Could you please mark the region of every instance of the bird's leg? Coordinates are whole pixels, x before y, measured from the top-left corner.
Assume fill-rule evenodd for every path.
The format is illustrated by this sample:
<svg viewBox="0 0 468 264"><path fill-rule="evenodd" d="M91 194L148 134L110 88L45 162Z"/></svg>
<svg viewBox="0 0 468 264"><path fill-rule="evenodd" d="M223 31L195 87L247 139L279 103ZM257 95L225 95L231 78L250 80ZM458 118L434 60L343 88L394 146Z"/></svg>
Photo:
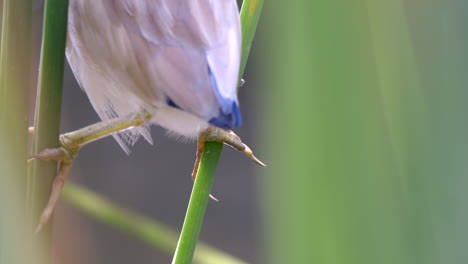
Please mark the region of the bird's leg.
<svg viewBox="0 0 468 264"><path fill-rule="evenodd" d="M200 140L200 137L197 142L197 148L196 159L192 173L192 180L195 181L198 171L199 166L201 159L202 154L205 146L205 142L207 141Z"/></svg>
<svg viewBox="0 0 468 264"><path fill-rule="evenodd" d="M51 194L47 204L40 217L36 233L39 232L51 217L58 200L60 193L67 178L74 159L82 146L94 141L130 128L142 125L152 117L149 113L145 112L141 114L122 118L117 118L100 122L75 131L60 135L59 139L60 147L56 148L46 149L32 156L27 162L30 162L36 159L43 160L50 160L59 161L59 166L58 173L53 182ZM29 131L30 135L34 133L34 128L30 128Z"/></svg>
<svg viewBox="0 0 468 264"><path fill-rule="evenodd" d="M200 163L202 154L205 146L205 141L199 139L197 143L197 148L196 159L192 173L192 180L195 181ZM212 195L210 193L209 198L217 202L220 201Z"/></svg>
<svg viewBox="0 0 468 264"><path fill-rule="evenodd" d="M221 142L232 147L238 151L242 152L255 162L260 165L265 167L266 165L253 155L252 150L245 144L241 141L240 137L236 135L233 131L227 131L216 127L210 126L199 134L198 141L197 153L194 168L192 172L192 179L195 180L198 170L201 158L201 156L205 146L205 142L210 141L214 141Z"/></svg>

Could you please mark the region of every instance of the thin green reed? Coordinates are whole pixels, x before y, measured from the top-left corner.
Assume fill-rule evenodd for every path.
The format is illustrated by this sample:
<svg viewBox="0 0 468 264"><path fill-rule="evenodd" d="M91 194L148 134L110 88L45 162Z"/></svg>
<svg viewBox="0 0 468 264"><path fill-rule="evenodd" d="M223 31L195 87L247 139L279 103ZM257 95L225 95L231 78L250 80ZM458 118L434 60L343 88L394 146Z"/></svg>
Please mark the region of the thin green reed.
<svg viewBox="0 0 468 264"><path fill-rule="evenodd" d="M26 179L27 168L26 164L28 135L27 134L28 98L30 83L31 67L31 28L32 0L5 0L0 2L2 6L2 18L0 62L0 209L0 263L31 263L33 259L39 263L43 263L32 255L32 249L28 242L30 238L25 230L26 224L24 211L25 207Z"/></svg>
<svg viewBox="0 0 468 264"><path fill-rule="evenodd" d="M42 42L41 55L34 121L34 134L32 142L31 154L36 153L46 148L50 148L58 146L60 119L62 96L63 77L65 60L65 52L68 6L68 0L45 0L43 34ZM49 197L51 189L51 182L56 175L57 169L56 162L36 160L33 160L28 172L28 181L27 200L28 206L27 211L31 220L29 224L32 232L38 223L40 213L42 212ZM38 241L44 249L43 251L51 253L52 236L51 222L38 235ZM48 264L52 260L49 255Z"/></svg>
<svg viewBox="0 0 468 264"><path fill-rule="evenodd" d="M176 249L172 263L177 264L182 264L191 263L202 224L213 182L218 161L223 147L222 143L216 142L207 142L203 153L199 169L193 188L180 238ZM255 32L260 14L263 6L263 0L248 0L243 2L240 16L241 18L243 38L241 67L240 76L242 76L246 65L248 56Z"/></svg>

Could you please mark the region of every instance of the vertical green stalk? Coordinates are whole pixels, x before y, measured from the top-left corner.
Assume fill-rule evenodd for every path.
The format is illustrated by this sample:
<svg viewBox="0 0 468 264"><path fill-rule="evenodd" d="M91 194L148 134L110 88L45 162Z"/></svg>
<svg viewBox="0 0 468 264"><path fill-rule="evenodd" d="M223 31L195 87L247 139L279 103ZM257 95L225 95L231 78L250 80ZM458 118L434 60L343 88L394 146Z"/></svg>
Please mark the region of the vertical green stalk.
<svg viewBox="0 0 468 264"><path fill-rule="evenodd" d="M211 148L213 151L204 152L202 158L196 180L195 181L188 207L186 217L172 263L191 263L198 238L201 228L209 197L210 191L212 186L217 165L223 147L216 147L217 142L206 142L206 148Z"/></svg>
<svg viewBox="0 0 468 264"><path fill-rule="evenodd" d="M218 142L207 142L201 160L199 170L193 188L187 211L182 230L172 263L175 264L182 264L191 263L202 224L208 201L208 195L210 194L218 161L222 151L223 144ZM242 53L240 71L239 77L243 75L258 21L263 5L263 0L247 0L243 2L240 16L242 27Z"/></svg>
<svg viewBox="0 0 468 264"><path fill-rule="evenodd" d="M463 0L446 1L432 0L361 0L353 1L331 0L303 0L294 5L287 1L271 1L262 17L270 29L265 28L267 48L261 50L268 65L260 76L265 88L260 98L264 113L259 119L262 129L269 132L260 137L269 165L268 175L259 185L264 193L265 241L268 257L263 263L380 264L465 263L468 258L466 247L468 236L467 224L468 180L468 122L467 118L468 78L466 71L468 67L468 38L466 34L468 2Z"/></svg>
<svg viewBox="0 0 468 264"><path fill-rule="evenodd" d="M30 256L24 254L24 242L27 241L24 218L26 179L27 168L26 164L28 135L27 137L28 94L30 82L31 44L31 21L32 9L31 0L5 0L0 2L3 6L1 46L0 57L0 263L28 263Z"/></svg>
<svg viewBox="0 0 468 264"><path fill-rule="evenodd" d="M37 94L35 117L34 123L35 131L32 147L32 152L36 153L45 148L57 147L58 145L61 105L64 68L67 21L68 0L46 0L45 5L44 24L39 79ZM28 175L28 186L27 195L28 210L32 222L30 225L31 231L37 225L40 213L44 208L51 190L51 183L56 174L56 162L44 161L35 160L31 166ZM48 225L40 232L38 241L44 246L44 252L50 252L51 238L51 225Z"/></svg>

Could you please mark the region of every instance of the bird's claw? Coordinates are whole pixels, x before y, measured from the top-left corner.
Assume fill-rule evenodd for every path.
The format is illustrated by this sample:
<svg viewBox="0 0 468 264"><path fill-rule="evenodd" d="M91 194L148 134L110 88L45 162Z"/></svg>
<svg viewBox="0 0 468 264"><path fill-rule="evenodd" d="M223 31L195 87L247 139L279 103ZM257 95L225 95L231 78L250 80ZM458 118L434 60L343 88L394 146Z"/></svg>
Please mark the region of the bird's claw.
<svg viewBox="0 0 468 264"><path fill-rule="evenodd" d="M50 160L63 162L64 161L72 161L76 155L71 151L63 147L58 147L60 148L55 148L45 149L36 154L32 155L28 160L28 164L34 160Z"/></svg>
<svg viewBox="0 0 468 264"><path fill-rule="evenodd" d="M261 166L266 167L266 165L255 156L252 151L247 145L242 142L241 138L232 131L228 131L218 128L214 127L210 127L201 133L198 140L200 146L200 142L211 141L216 141L221 142L241 152L242 152L256 163ZM197 154L201 154L200 148ZM204 144L203 145L204 148Z"/></svg>
<svg viewBox="0 0 468 264"><path fill-rule="evenodd" d="M216 202L219 202L219 200L211 194L209 194L209 198L212 200Z"/></svg>
<svg viewBox="0 0 468 264"><path fill-rule="evenodd" d="M259 165L263 167L266 167L266 164L261 161L254 155L252 151L248 146L244 144L244 148L245 148L243 152L246 155L256 163Z"/></svg>

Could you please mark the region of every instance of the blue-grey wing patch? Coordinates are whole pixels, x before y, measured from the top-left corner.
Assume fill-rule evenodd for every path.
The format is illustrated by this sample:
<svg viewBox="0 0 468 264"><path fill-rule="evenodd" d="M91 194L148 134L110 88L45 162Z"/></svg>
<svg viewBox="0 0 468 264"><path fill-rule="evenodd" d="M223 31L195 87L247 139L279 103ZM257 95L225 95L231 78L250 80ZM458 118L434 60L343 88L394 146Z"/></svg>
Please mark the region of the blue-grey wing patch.
<svg viewBox="0 0 468 264"><path fill-rule="evenodd" d="M213 89L220 106L218 115L217 115L209 120L209 123L215 126L225 129L232 129L241 125L242 121L241 115L238 103L236 98L226 97L220 92L219 87L217 83L216 77L215 77L212 72L209 68L209 74Z"/></svg>
<svg viewBox="0 0 468 264"><path fill-rule="evenodd" d="M128 19L139 17L128 22L131 31L138 32L139 36L146 40L153 51L154 74L160 88L166 95L168 104L201 117L212 124L227 129L241 125L241 117L237 97L237 83L239 71L241 40L240 25L237 5L235 1L214 1L206 0L188 1L184 0L162 1L128 1L124 10L119 12Z"/></svg>
<svg viewBox="0 0 468 264"><path fill-rule="evenodd" d="M241 46L240 29L238 26L232 26L227 30L225 39L220 46L207 50L207 60L209 67L209 72L211 83L220 107L219 110L219 114L210 120L211 124L227 129L231 129L234 127L240 126L242 122L237 97L237 82L239 77L240 53Z"/></svg>

